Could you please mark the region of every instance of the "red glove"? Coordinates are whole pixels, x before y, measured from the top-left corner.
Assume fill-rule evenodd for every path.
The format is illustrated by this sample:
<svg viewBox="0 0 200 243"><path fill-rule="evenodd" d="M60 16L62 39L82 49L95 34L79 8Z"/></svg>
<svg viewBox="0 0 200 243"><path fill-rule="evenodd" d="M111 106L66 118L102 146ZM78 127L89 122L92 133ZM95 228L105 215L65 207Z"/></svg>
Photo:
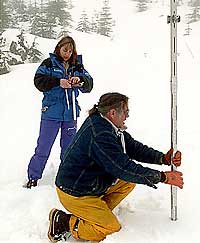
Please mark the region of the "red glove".
<svg viewBox="0 0 200 243"><path fill-rule="evenodd" d="M168 171L164 172L164 173L166 177L166 178L164 182L164 183L172 185L177 186L181 189L183 188L183 184L184 184L182 175L184 175L181 172L177 171Z"/></svg>
<svg viewBox="0 0 200 243"><path fill-rule="evenodd" d="M173 154L173 150L172 148L163 156L162 160L163 164L167 165L171 165L171 158ZM181 165L181 152L179 151L177 151L172 159L172 163L177 167Z"/></svg>

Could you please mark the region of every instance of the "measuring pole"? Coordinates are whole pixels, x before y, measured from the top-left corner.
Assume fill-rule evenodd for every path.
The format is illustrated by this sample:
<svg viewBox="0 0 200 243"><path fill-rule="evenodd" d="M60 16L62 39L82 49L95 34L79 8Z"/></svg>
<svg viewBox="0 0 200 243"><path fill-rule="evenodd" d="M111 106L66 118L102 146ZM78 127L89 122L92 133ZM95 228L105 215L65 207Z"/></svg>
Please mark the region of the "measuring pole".
<svg viewBox="0 0 200 243"><path fill-rule="evenodd" d="M171 90L171 148L173 148L173 157L177 150L177 23L180 22L180 16L177 16L177 0L170 0L170 16L167 17L167 22L170 23L170 27L171 53L171 78L170 82ZM173 221L177 220L177 187L175 186L171 186L171 220L174 220ZM172 159L171 162L171 169L172 171L176 170L176 166L172 163Z"/></svg>

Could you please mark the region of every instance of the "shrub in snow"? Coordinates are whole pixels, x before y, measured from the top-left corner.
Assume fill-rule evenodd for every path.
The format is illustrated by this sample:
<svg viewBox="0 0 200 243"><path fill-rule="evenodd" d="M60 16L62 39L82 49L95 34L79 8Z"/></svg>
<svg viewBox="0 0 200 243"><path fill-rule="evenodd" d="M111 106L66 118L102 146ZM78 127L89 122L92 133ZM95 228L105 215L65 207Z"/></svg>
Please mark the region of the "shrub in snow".
<svg viewBox="0 0 200 243"><path fill-rule="evenodd" d="M14 35L11 30L12 35L7 35L9 36L5 37L3 32L0 36L0 74L4 74L9 72L10 70L10 65L14 65L21 64L28 62L33 63L41 61L42 53L37 49L36 36L32 42L33 43L27 41L23 32L22 30L20 34L16 34Z"/></svg>
<svg viewBox="0 0 200 243"><path fill-rule="evenodd" d="M5 74L9 72L10 72L10 67L8 63L8 58L5 52L3 52L0 48L0 76L1 74Z"/></svg>

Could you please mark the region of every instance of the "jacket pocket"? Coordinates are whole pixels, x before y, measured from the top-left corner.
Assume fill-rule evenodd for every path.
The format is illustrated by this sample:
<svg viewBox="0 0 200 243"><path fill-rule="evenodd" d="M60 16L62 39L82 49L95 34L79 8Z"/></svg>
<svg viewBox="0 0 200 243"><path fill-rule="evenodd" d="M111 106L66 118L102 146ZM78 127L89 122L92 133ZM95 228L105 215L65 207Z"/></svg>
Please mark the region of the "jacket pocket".
<svg viewBox="0 0 200 243"><path fill-rule="evenodd" d="M41 112L45 112L51 107L57 103L54 101L49 101L47 102L43 102L41 110Z"/></svg>

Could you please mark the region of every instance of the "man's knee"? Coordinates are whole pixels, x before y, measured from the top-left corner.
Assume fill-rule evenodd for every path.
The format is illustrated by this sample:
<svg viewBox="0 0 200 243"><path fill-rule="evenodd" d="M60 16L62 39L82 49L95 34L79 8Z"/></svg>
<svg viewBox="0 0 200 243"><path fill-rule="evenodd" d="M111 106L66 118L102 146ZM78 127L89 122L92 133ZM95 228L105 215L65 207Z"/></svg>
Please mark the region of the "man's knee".
<svg viewBox="0 0 200 243"><path fill-rule="evenodd" d="M101 241L105 239L106 237L106 236L119 231L121 228L121 226L117 220L114 222L112 222L106 225L104 225L106 226L102 228L101 226L101 228L95 227L96 236L95 237L93 240L96 241Z"/></svg>
<svg viewBox="0 0 200 243"><path fill-rule="evenodd" d="M121 228L121 226L117 219L114 220L108 224L106 225L105 225L107 233L107 234L111 234L115 232L118 232Z"/></svg>

